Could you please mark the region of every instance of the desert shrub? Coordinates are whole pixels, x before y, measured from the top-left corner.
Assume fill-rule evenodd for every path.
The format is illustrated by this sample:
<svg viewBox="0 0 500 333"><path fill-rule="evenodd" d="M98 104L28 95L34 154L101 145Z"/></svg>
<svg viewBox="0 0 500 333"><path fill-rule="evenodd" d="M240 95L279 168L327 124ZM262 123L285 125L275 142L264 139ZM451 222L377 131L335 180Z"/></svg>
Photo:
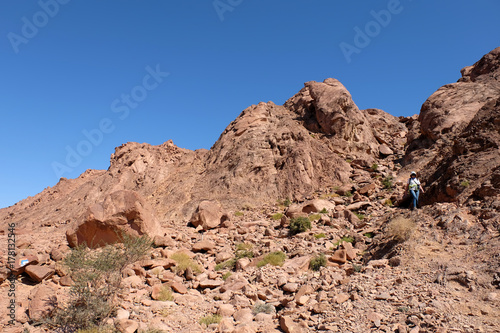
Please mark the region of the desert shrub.
<svg viewBox="0 0 500 333"><path fill-rule="evenodd" d="M399 242L403 242L409 239L413 233L416 227L415 223L411 220L407 218L401 217L396 217L388 223L387 232L388 232L388 236L394 239Z"/></svg>
<svg viewBox="0 0 500 333"><path fill-rule="evenodd" d="M320 234L316 234L313 236L317 239L325 238L327 236L323 233L318 233Z"/></svg>
<svg viewBox="0 0 500 333"><path fill-rule="evenodd" d="M281 219L283 216L283 214L281 213L276 213L274 214L270 217L274 220L281 220Z"/></svg>
<svg viewBox="0 0 500 333"><path fill-rule="evenodd" d="M363 220L365 217L365 215L357 212L353 212L356 217L357 215L358 219Z"/></svg>
<svg viewBox="0 0 500 333"><path fill-rule="evenodd" d="M215 266L215 271L218 271L229 268L229 269L233 269L235 267L237 259L235 258L233 258L221 263L220 263Z"/></svg>
<svg viewBox="0 0 500 333"><path fill-rule="evenodd" d="M338 246L344 242L344 241L347 242L352 243L354 242L354 238L349 236L343 236L342 238L333 244L333 245Z"/></svg>
<svg viewBox="0 0 500 333"><path fill-rule="evenodd" d="M174 253L171 257L175 262L176 260L176 266L174 266L174 271L178 274L183 274L186 270L187 268L191 268L192 271L196 273L201 273L202 271L201 267L192 260L186 253L182 252L176 252L178 253Z"/></svg>
<svg viewBox="0 0 500 333"><path fill-rule="evenodd" d="M252 312L255 316L256 315L259 313L273 314L276 313L276 308L271 304L264 303L264 302L259 300L259 301L256 302L252 310Z"/></svg>
<svg viewBox="0 0 500 333"><path fill-rule="evenodd" d="M378 169L378 164L374 163L371 167L371 168L373 171L377 171Z"/></svg>
<svg viewBox="0 0 500 333"><path fill-rule="evenodd" d="M225 282L232 274L233 273L229 271L222 275L222 278Z"/></svg>
<svg viewBox="0 0 500 333"><path fill-rule="evenodd" d="M240 211L237 211L233 214L237 217L245 216L244 215L244 213Z"/></svg>
<svg viewBox="0 0 500 333"><path fill-rule="evenodd" d="M464 180L460 182L460 186L464 187L468 187L470 186L470 182L468 180Z"/></svg>
<svg viewBox="0 0 500 333"><path fill-rule="evenodd" d="M293 235L303 232L307 231L307 230L311 229L311 221L306 217L299 217L291 219L290 224L290 234Z"/></svg>
<svg viewBox="0 0 500 333"><path fill-rule="evenodd" d="M392 207L393 205L393 203L391 199L386 199L384 202L385 205L388 206Z"/></svg>
<svg viewBox="0 0 500 333"><path fill-rule="evenodd" d="M354 272L358 272L357 273L361 272L362 268L362 266L360 265L352 264Z"/></svg>
<svg viewBox="0 0 500 333"><path fill-rule="evenodd" d="M252 250L253 248L253 244L244 243L240 243L238 244L237 244L235 252L236 259L245 258L243 257L249 258L253 258L254 254Z"/></svg>
<svg viewBox="0 0 500 333"><path fill-rule="evenodd" d="M328 210L325 208L324 208L318 213L323 214L328 214Z"/></svg>
<svg viewBox="0 0 500 333"><path fill-rule="evenodd" d="M222 320L222 316L215 314L211 314L213 315L208 315L204 317L201 318L199 322L202 325L208 326L212 324L218 324Z"/></svg>
<svg viewBox="0 0 500 333"><path fill-rule="evenodd" d="M74 283L70 290L68 302L63 307L58 309L48 321L49 326L56 327L60 330L67 331L102 329L101 325L105 319L109 318L117 308L113 302L121 289L122 273L126 266L144 257L152 246L152 241L147 236L133 237L122 234L122 244L111 245L95 250L88 249L85 244L75 248L69 253L64 262Z"/></svg>
<svg viewBox="0 0 500 333"><path fill-rule="evenodd" d="M352 197L353 195L351 191L346 191L344 194L344 196L348 197Z"/></svg>
<svg viewBox="0 0 500 333"><path fill-rule="evenodd" d="M382 184L385 189L392 189L393 185L393 177L391 176L387 176L382 180Z"/></svg>
<svg viewBox="0 0 500 333"><path fill-rule="evenodd" d="M159 301L173 301L174 299L172 290L168 285L164 285L160 291L158 298Z"/></svg>
<svg viewBox="0 0 500 333"><path fill-rule="evenodd" d="M308 218L310 222L317 220L319 220L321 218L321 214L310 214Z"/></svg>
<svg viewBox="0 0 500 333"><path fill-rule="evenodd" d="M310 264L309 266L311 270L316 271L320 271L318 270L322 267L325 267L327 263L326 256L325 258L324 254L320 254L320 255L314 257L310 260Z"/></svg>
<svg viewBox="0 0 500 333"><path fill-rule="evenodd" d="M268 264L275 266L281 266L283 265L286 258L286 254L281 251L276 251L278 252L273 252L266 255L262 260L257 263L257 267L262 267Z"/></svg>
<svg viewBox="0 0 500 333"><path fill-rule="evenodd" d="M288 198L287 198L283 201L283 205L286 207L289 207L292 203L292 201Z"/></svg>
<svg viewBox="0 0 500 333"><path fill-rule="evenodd" d="M368 238L372 238L374 237L374 233L372 232L367 232L363 234L364 236Z"/></svg>

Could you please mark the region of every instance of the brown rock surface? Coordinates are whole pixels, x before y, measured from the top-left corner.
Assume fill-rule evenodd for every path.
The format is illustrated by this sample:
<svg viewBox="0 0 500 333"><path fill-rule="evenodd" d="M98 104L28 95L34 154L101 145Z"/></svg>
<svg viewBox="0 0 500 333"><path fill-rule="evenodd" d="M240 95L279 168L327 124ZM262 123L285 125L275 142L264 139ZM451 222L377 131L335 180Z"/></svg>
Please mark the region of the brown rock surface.
<svg viewBox="0 0 500 333"><path fill-rule="evenodd" d="M153 237L160 232L158 223L155 218L151 213L150 209L137 192L123 190L112 193L104 199L103 203L92 205L80 218L79 222L66 232L69 245L73 247L78 245L84 243L93 248L99 247L108 244L112 244L120 241L122 233L134 236L140 236L144 234Z"/></svg>

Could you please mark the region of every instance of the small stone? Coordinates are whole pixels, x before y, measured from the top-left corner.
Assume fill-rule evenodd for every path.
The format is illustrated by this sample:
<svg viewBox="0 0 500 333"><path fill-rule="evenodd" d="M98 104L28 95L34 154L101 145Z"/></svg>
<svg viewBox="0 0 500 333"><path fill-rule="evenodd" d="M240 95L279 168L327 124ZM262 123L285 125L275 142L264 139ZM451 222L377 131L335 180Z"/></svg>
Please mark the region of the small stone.
<svg viewBox="0 0 500 333"><path fill-rule="evenodd" d="M115 320L115 327L119 332L124 333L133 333L138 329L139 325L138 323L132 320L128 319L121 319L119 320Z"/></svg>
<svg viewBox="0 0 500 333"><path fill-rule="evenodd" d="M67 275L60 278L59 283L62 286L69 286L73 285L74 282L73 281L69 275Z"/></svg>
<svg viewBox="0 0 500 333"><path fill-rule="evenodd" d="M209 251L214 249L215 247L215 243L212 242L207 240L203 240L193 245L192 250L194 252Z"/></svg>
<svg viewBox="0 0 500 333"><path fill-rule="evenodd" d="M280 325L280 328L286 333L302 333L303 331L300 326L293 322L292 318L291 318L287 316L282 316L279 321Z"/></svg>
<svg viewBox="0 0 500 333"><path fill-rule="evenodd" d="M235 312L235 309L233 305L229 304L222 304L219 308L217 312L217 314L224 317L228 317L232 316Z"/></svg>
<svg viewBox="0 0 500 333"><path fill-rule="evenodd" d="M390 294L386 292L383 292L379 294L374 298L377 300L387 300L391 298Z"/></svg>
<svg viewBox="0 0 500 333"><path fill-rule="evenodd" d="M203 289L208 288L213 289L219 287L224 284L224 281L214 280L208 279L206 279L199 282L199 287Z"/></svg>
<svg viewBox="0 0 500 333"><path fill-rule="evenodd" d="M339 249L335 251L333 255L329 257L329 261L331 261L337 263L342 264L346 263L347 259L346 249Z"/></svg>
<svg viewBox="0 0 500 333"><path fill-rule="evenodd" d="M187 289L182 283L178 282L173 282L171 285L172 290L173 290L178 293L182 294L186 294L188 291Z"/></svg>
<svg viewBox="0 0 500 333"><path fill-rule="evenodd" d="M298 284L296 283L287 283L282 287L283 291L293 293L297 291L298 289Z"/></svg>
<svg viewBox="0 0 500 333"><path fill-rule="evenodd" d="M340 304L345 302L351 297L347 294L342 293L335 296L335 302L338 304Z"/></svg>
<svg viewBox="0 0 500 333"><path fill-rule="evenodd" d="M25 271L30 277L32 279L37 282L40 282L51 277L51 276L55 274L55 270L46 266L30 265L29 265L25 267Z"/></svg>

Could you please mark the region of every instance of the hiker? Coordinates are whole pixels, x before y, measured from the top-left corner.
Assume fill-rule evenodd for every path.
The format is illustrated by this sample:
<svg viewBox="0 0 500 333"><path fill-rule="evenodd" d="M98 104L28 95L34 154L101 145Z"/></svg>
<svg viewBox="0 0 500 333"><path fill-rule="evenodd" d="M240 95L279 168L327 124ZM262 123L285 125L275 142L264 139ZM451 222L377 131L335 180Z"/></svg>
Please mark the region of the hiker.
<svg viewBox="0 0 500 333"><path fill-rule="evenodd" d="M417 209L417 204L419 196L419 192L422 191L423 194L425 192L424 191L419 180L418 181L417 175L415 171L412 171L409 179L406 186L406 190L408 190L413 200L412 199L413 204L412 209Z"/></svg>

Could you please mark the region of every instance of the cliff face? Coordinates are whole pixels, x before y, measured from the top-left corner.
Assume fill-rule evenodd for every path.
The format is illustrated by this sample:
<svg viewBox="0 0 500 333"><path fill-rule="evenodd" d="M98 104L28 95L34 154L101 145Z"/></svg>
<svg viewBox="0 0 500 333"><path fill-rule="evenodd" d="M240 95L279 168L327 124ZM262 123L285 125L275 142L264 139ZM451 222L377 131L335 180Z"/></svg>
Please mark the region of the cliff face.
<svg viewBox="0 0 500 333"><path fill-rule="evenodd" d="M438 202L455 201L473 204L479 199L483 206L493 209L498 209L498 196L500 189L498 182L498 175L500 163L499 144L499 112L498 108L500 96L500 48L496 48L472 66L462 69L462 78L455 83L446 85L437 90L423 105L417 121L412 121L405 161L405 170L416 169L421 171L421 178L428 184L429 192L423 200L427 204Z"/></svg>

